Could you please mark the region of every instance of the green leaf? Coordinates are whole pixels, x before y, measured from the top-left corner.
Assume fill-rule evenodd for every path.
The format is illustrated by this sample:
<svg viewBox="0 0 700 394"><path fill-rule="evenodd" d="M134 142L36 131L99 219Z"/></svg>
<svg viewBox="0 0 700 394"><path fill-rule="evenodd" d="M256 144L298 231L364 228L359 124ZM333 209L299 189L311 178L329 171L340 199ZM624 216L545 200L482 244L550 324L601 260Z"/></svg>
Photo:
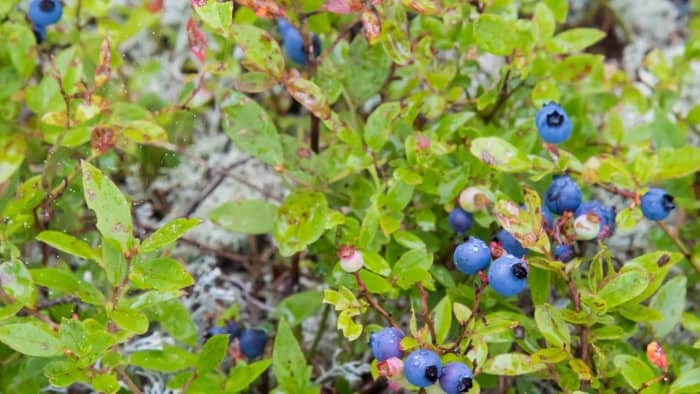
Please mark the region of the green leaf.
<svg viewBox="0 0 700 394"><path fill-rule="evenodd" d="M49 230L39 233L36 237L37 240L45 243L56 249L75 256L100 262L101 260L99 253L84 241L63 232Z"/></svg>
<svg viewBox="0 0 700 394"><path fill-rule="evenodd" d="M395 63L399 65L407 65L411 59L411 44L404 30L394 21L388 18L382 20L381 24L382 44L386 52L393 61Z"/></svg>
<svg viewBox="0 0 700 394"><path fill-rule="evenodd" d="M540 305L536 305L534 316L538 329L548 343L559 348L566 349L570 347L571 340L568 326L564 320L560 312L555 308L548 304L544 304Z"/></svg>
<svg viewBox="0 0 700 394"><path fill-rule="evenodd" d="M449 334L452 323L452 303L448 295L442 298L440 302L435 306L434 311L435 315L434 320L437 344L442 344L447 338Z"/></svg>
<svg viewBox="0 0 700 394"><path fill-rule="evenodd" d="M278 327L273 349L272 362L272 368L280 388L286 392L292 392L301 393L311 388L309 381L312 372L311 367L307 365L304 355L298 343L296 338L285 320L280 320Z"/></svg>
<svg viewBox="0 0 700 394"><path fill-rule="evenodd" d="M433 256L421 249L412 249L403 254L395 264L392 269L393 275L397 278L396 282L401 288L406 289L410 287L417 282L430 278L430 274L428 272L433 263Z"/></svg>
<svg viewBox="0 0 700 394"><path fill-rule="evenodd" d="M410 249L426 249L426 246L423 240L412 232L402 230L398 230L392 235L394 239L398 244Z"/></svg>
<svg viewBox="0 0 700 394"><path fill-rule="evenodd" d="M484 51L497 55L510 55L517 43L518 37L513 27L513 20L509 21L498 15L494 14L482 14L474 25L474 29L473 33L477 46Z"/></svg>
<svg viewBox="0 0 700 394"><path fill-rule="evenodd" d="M369 46L365 38L361 35L357 35L353 40L348 51L345 66L345 77L344 86L347 93L352 99L354 103L362 103L379 91L387 78L389 74L392 62L382 47L378 45Z"/></svg>
<svg viewBox="0 0 700 394"><path fill-rule="evenodd" d="M213 1L207 1L207 4L199 6L192 7L205 24L218 33L223 35L228 30L232 23L233 5L232 3Z"/></svg>
<svg viewBox="0 0 700 394"><path fill-rule="evenodd" d="M116 185L98 169L86 161L82 161L83 185L85 199L89 208L94 211L97 218L97 228L104 237L117 241L120 246L122 251L128 250L132 242L133 227L130 209L130 205L125 197Z"/></svg>
<svg viewBox="0 0 700 394"><path fill-rule="evenodd" d="M700 368L694 368L692 369L687 369L681 372L677 379L672 383L668 394L695 393L700 392Z"/></svg>
<svg viewBox="0 0 700 394"><path fill-rule="evenodd" d="M534 363L539 363L541 362L551 364L555 364L565 360L569 357L569 354L565 351L559 348L545 348L537 351L531 355L531 361Z"/></svg>
<svg viewBox="0 0 700 394"><path fill-rule="evenodd" d="M40 269L34 269L30 270L33 281L38 285L43 286L63 294L70 295L76 295L84 302L95 305L102 305L105 300L104 295L96 288L91 284L84 281L76 277L73 273L66 269L52 268L42 268Z"/></svg>
<svg viewBox="0 0 700 394"><path fill-rule="evenodd" d="M111 320L113 320L117 325L123 329L134 332L134 333L139 335L144 334L148 330L149 324L147 317L140 311L129 309L114 309L109 315Z"/></svg>
<svg viewBox="0 0 700 394"><path fill-rule="evenodd" d="M291 326L299 325L305 320L314 315L319 311L322 304L322 293L319 291L306 291L294 294L284 299L277 305L272 313L272 317L288 321Z"/></svg>
<svg viewBox="0 0 700 394"><path fill-rule="evenodd" d="M262 234L271 232L277 210L276 206L263 200L238 200L224 203L211 211L208 216L214 222L230 231L239 233L250 234Z"/></svg>
<svg viewBox="0 0 700 394"><path fill-rule="evenodd" d="M364 267L371 271L383 276L389 276L391 273L391 267L382 256L376 253L368 252L362 252L362 255L364 263Z"/></svg>
<svg viewBox="0 0 700 394"><path fill-rule="evenodd" d="M632 321L639 322L645 322L660 321L664 318L662 314L656 310L643 305L637 304L630 302L619 307L618 312L624 317Z"/></svg>
<svg viewBox="0 0 700 394"><path fill-rule="evenodd" d="M322 91L316 84L309 80L297 77L287 79L286 82L287 89L290 95L305 108L318 118L325 121L329 120L331 117L331 111L329 103Z"/></svg>
<svg viewBox="0 0 700 394"><path fill-rule="evenodd" d="M652 323L653 330L656 338L663 338L680 322L682 314L685 308L686 291L687 281L686 276L676 276L664 284L651 299L649 306L658 311L663 315L663 320Z"/></svg>
<svg viewBox="0 0 700 394"><path fill-rule="evenodd" d="M613 276L596 295L607 302L607 308L611 308L631 300L643 292L649 284L649 275L644 271L640 269L636 269L618 273Z"/></svg>
<svg viewBox="0 0 700 394"><path fill-rule="evenodd" d="M168 134L162 127L152 122L141 120L131 121L122 124L122 133L124 137L133 142L140 143L167 142L168 138Z"/></svg>
<svg viewBox="0 0 700 394"><path fill-rule="evenodd" d="M285 64L283 55L279 46L272 36L264 30L252 25L242 24L232 24L229 30L234 41L241 46L244 52L244 57L242 61L243 66L252 71L256 71L265 73L276 79L280 79L283 75L285 68Z"/></svg>
<svg viewBox="0 0 700 394"><path fill-rule="evenodd" d="M261 360L248 365L242 365L242 363L237 363L236 367L229 372L229 376L226 382L226 393L232 393L244 391L271 365L272 360Z"/></svg>
<svg viewBox="0 0 700 394"><path fill-rule="evenodd" d="M551 9L544 3L537 3L534 11L533 18L533 22L536 27L537 25L538 33L538 38L540 41L544 41L552 36L556 28L556 23L555 16Z"/></svg>
<svg viewBox="0 0 700 394"><path fill-rule="evenodd" d="M687 145L682 147L671 149L667 148L663 149L659 152L659 168L654 175L654 179L658 181L669 179L682 178L700 171L700 148L691 145Z"/></svg>
<svg viewBox="0 0 700 394"><path fill-rule="evenodd" d="M401 111L401 104L393 101L388 103L384 103L377 107L370 115L367 121L364 132L364 139L368 147L378 152L383 147L391 133L396 120L399 116Z"/></svg>
<svg viewBox="0 0 700 394"><path fill-rule="evenodd" d="M453 305L453 311L457 320L460 325L462 325L467 322L472 313L470 308L460 303L455 302Z"/></svg>
<svg viewBox="0 0 700 394"><path fill-rule="evenodd" d="M620 369L620 372L630 386L635 389L639 389L641 385L655 377L654 371L643 361L635 357L623 354L615 356L614 361L615 366ZM644 393L657 392L658 390L658 382L642 392Z"/></svg>
<svg viewBox="0 0 700 394"><path fill-rule="evenodd" d="M115 393L119 391L120 387L119 382L117 378L116 372L111 373L102 373L95 375L92 379L91 384L96 391L100 392L111 393Z"/></svg>
<svg viewBox="0 0 700 394"><path fill-rule="evenodd" d="M280 137L277 128L265 110L255 101L240 93L231 92L222 104L222 127L239 149L256 157L265 163L271 165L277 165L283 162L284 153Z"/></svg>
<svg viewBox="0 0 700 394"><path fill-rule="evenodd" d="M2 154L0 157L0 184L1 184L8 180L19 168L24 161L27 148L26 142L25 141L21 134L0 134L0 150Z"/></svg>
<svg viewBox="0 0 700 394"><path fill-rule="evenodd" d="M43 369L45 375L51 384L57 387L66 387L77 382L87 382L89 379L86 374L73 362L67 361L54 361L45 365Z"/></svg>
<svg viewBox="0 0 700 394"><path fill-rule="evenodd" d="M296 252L304 250L307 246L319 239L325 230L333 227L337 224L327 203L325 196L321 193L303 189L297 189L286 197L282 205L278 208L272 231L274 237L279 245L280 253L284 256L290 256Z"/></svg>
<svg viewBox="0 0 700 394"><path fill-rule="evenodd" d="M206 341L201 350L199 356L196 366L197 373L201 375L206 372L212 371L220 365L226 356L229 343L229 335L214 335Z"/></svg>
<svg viewBox="0 0 700 394"><path fill-rule="evenodd" d="M158 258L149 260L136 262L128 277L137 288L150 288L160 290L177 290L192 285L194 281L191 275L185 269L181 263L171 258Z"/></svg>
<svg viewBox="0 0 700 394"><path fill-rule="evenodd" d="M517 353L506 353L504 354L500 354L491 359L488 359L483 366L483 372L487 374L494 375L517 376L536 372L546 368L546 364L534 362L528 355Z"/></svg>
<svg viewBox="0 0 700 394"><path fill-rule="evenodd" d="M531 92L531 98L536 106L538 107L551 101L559 102L560 96L558 84L555 80L551 79L545 79L536 83L535 86Z"/></svg>
<svg viewBox="0 0 700 394"><path fill-rule="evenodd" d="M521 152L507 141L497 137L481 137L473 140L471 144L470 150L473 155L486 164L502 171L509 172L521 172L526 171L531 168L531 164L526 155Z"/></svg>
<svg viewBox="0 0 700 394"><path fill-rule="evenodd" d="M102 248L102 260L108 281L113 285L119 284L127 274L127 265L125 257L117 241L108 238L104 238Z"/></svg>
<svg viewBox="0 0 700 394"><path fill-rule="evenodd" d="M7 51L11 61L21 78L26 78L30 76L35 69L37 57L36 51L37 51L35 38L28 24L6 23L3 31L6 43L11 43L11 50Z"/></svg>
<svg viewBox="0 0 700 394"><path fill-rule="evenodd" d="M0 287L5 293L11 297L22 306L27 306L31 307L35 304L37 296L32 277L30 273L22 262L18 260L13 260L0 264Z"/></svg>
<svg viewBox="0 0 700 394"><path fill-rule="evenodd" d="M537 305L545 303L549 297L550 293L550 271L545 270L534 266L530 266L528 274L528 280L533 304Z"/></svg>
<svg viewBox="0 0 700 394"><path fill-rule="evenodd" d="M600 30L592 28L574 28L555 35L551 40L547 42L547 49L551 52L557 54L574 53L591 46L601 40L606 36L606 33Z"/></svg>
<svg viewBox="0 0 700 394"><path fill-rule="evenodd" d="M25 355L37 357L55 357L63 354L63 350L60 345L60 343L53 332L49 328L38 323L14 323L0 326L0 341L14 350Z"/></svg>
<svg viewBox="0 0 700 394"><path fill-rule="evenodd" d="M168 299L150 306L149 310L160 325L162 329L174 338L182 342L193 346L196 345L199 333L198 329L193 320L190 312L178 299Z"/></svg>
<svg viewBox="0 0 700 394"><path fill-rule="evenodd" d="M162 350L145 350L137 351L129 355L128 360L129 364L149 370L170 373L182 370L194 366L198 360L197 356L180 348L169 345L164 345Z"/></svg>
<svg viewBox="0 0 700 394"><path fill-rule="evenodd" d="M568 12L568 0L544 0L544 4L546 4L552 12L559 23L564 23L566 20Z"/></svg>
<svg viewBox="0 0 700 394"><path fill-rule="evenodd" d="M199 219L178 218L166 224L144 240L140 247L140 252L151 252L168 245L174 242L180 238L191 229L202 223Z"/></svg>

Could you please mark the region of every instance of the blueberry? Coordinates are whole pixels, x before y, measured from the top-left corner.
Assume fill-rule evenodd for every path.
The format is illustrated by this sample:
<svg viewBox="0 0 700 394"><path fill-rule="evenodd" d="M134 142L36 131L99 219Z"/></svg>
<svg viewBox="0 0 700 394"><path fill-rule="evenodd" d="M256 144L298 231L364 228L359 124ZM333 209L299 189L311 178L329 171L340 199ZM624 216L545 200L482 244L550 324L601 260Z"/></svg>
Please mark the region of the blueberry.
<svg viewBox="0 0 700 394"><path fill-rule="evenodd" d="M527 283L528 269L527 264L523 261L511 255L506 255L495 260L491 265L488 272L489 285L499 294L503 296L513 296L521 292L525 288Z"/></svg>
<svg viewBox="0 0 700 394"><path fill-rule="evenodd" d="M448 394L456 394L469 392L473 385L473 374L470 368L464 364L459 362L452 362L445 365L443 368L442 374L439 379L440 387Z"/></svg>
<svg viewBox="0 0 700 394"><path fill-rule="evenodd" d="M302 34L293 26L283 19L278 19L278 28L283 40L283 48L288 57L297 64L304 65L307 63L307 59L306 52L304 48L304 42ZM315 34L312 34L312 42L314 55L319 56L321 52L321 41L319 36Z"/></svg>
<svg viewBox="0 0 700 394"><path fill-rule="evenodd" d="M472 227L473 223L473 216L461 208L456 208L449 212L448 217L448 222L452 229L456 232L461 234L467 231Z"/></svg>
<svg viewBox="0 0 700 394"><path fill-rule="evenodd" d="M675 210L674 198L662 189L656 188L651 188L641 197L641 209L644 216L649 220L658 221L666 219L674 208Z"/></svg>
<svg viewBox="0 0 700 394"><path fill-rule="evenodd" d="M574 257L575 253L573 247L569 245L559 244L554 248L554 256L557 260L565 263L571 261Z"/></svg>
<svg viewBox="0 0 700 394"><path fill-rule="evenodd" d="M39 25L44 27L58 22L62 16L62 3L58 0L32 0L29 6L28 13L29 18L35 25Z"/></svg>
<svg viewBox="0 0 700 394"><path fill-rule="evenodd" d="M244 329L239 338L239 349L247 358L251 360L261 356L264 352L267 341L267 335L264 330L254 329Z"/></svg>
<svg viewBox="0 0 700 394"><path fill-rule="evenodd" d="M35 24L32 29L33 32L36 40L37 44L40 44L45 41L46 37L46 29L45 27L41 25Z"/></svg>
<svg viewBox="0 0 700 394"><path fill-rule="evenodd" d="M454 252L453 259L458 270L466 274L471 275L488 267L491 260L491 254L488 246L480 239L474 237L470 237L467 241L457 246Z"/></svg>
<svg viewBox="0 0 700 394"><path fill-rule="evenodd" d="M241 336L243 330L240 325L236 322L230 320L226 322L226 329L229 334L230 334L231 338L237 338Z"/></svg>
<svg viewBox="0 0 700 394"><path fill-rule="evenodd" d="M592 214L598 217L600 224L600 231L598 235L599 238L603 238L611 236L614 231L615 223L615 209L612 207L608 207L596 200L592 200L583 203L575 210L575 217L580 217L586 214Z"/></svg>
<svg viewBox="0 0 700 394"><path fill-rule="evenodd" d="M541 138L548 143L557 144L563 142L569 138L572 130L572 125L569 117L562 107L552 101L542 107L538 112L536 116L536 125Z"/></svg>
<svg viewBox="0 0 700 394"><path fill-rule="evenodd" d="M216 335L223 334L227 334L229 333L227 328L225 327L212 327L208 329L206 333L206 337L210 337Z"/></svg>
<svg viewBox="0 0 700 394"><path fill-rule="evenodd" d="M413 351L406 359L404 365L404 373L407 380L413 385L419 387L427 387L435 383L442 373L442 366L440 358L435 352L424 349Z"/></svg>
<svg viewBox="0 0 700 394"><path fill-rule="evenodd" d="M402 353L400 345L401 340L404 336L403 332L397 328L391 327L386 327L380 331L370 334L369 344L374 357L379 361L384 361L390 358L398 358L402 356Z"/></svg>
<svg viewBox="0 0 700 394"><path fill-rule="evenodd" d="M520 242L516 239L509 232L504 229L502 229L493 237L493 241L497 242L507 253L519 258L524 256L527 253L528 249L524 248Z"/></svg>
<svg viewBox="0 0 700 394"><path fill-rule="evenodd" d="M582 198L581 191L577 184L567 175L562 175L558 176L554 176L552 182L545 192L545 203L551 212L560 215L565 211L575 211L581 203Z"/></svg>

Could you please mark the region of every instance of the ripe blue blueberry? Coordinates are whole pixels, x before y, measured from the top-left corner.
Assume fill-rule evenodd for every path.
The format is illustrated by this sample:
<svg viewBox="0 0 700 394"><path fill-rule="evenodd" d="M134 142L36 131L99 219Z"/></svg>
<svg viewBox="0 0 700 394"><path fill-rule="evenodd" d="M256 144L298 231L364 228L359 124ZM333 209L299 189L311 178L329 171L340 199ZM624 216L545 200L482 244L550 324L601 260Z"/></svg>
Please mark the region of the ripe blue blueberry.
<svg viewBox="0 0 700 394"><path fill-rule="evenodd" d="M304 65L307 63L307 58L302 34L297 29L284 19L279 18L277 21L279 31L282 36L283 42L283 48L288 57L297 64ZM312 38L313 52L315 56L319 56L321 52L321 41L319 36L315 34L312 34Z"/></svg>
<svg viewBox="0 0 700 394"><path fill-rule="evenodd" d="M573 247L570 245L558 244L554 250L554 256L557 260L565 263L571 261L575 255Z"/></svg>
<svg viewBox="0 0 700 394"><path fill-rule="evenodd" d="M264 352L267 341L267 335L264 330L254 329L244 329L240 335L239 340L239 350L249 359L254 359L262 355Z"/></svg>
<svg viewBox="0 0 700 394"><path fill-rule="evenodd" d="M554 176L552 182L545 192L545 203L551 212L560 215L565 211L575 211L581 203L582 198L581 191L577 184L567 175L562 175L558 176Z"/></svg>
<svg viewBox="0 0 700 394"><path fill-rule="evenodd" d="M666 219L674 208L675 210L674 198L662 189L656 188L650 188L641 198L641 209L644 216L649 220L658 221Z"/></svg>
<svg viewBox="0 0 700 394"><path fill-rule="evenodd" d="M524 248L522 245L514 236L504 229L502 229L493 237L493 241L498 243L507 253L519 258L524 256L527 253L528 249Z"/></svg>
<svg viewBox="0 0 700 394"><path fill-rule="evenodd" d="M62 3L58 0L32 0L29 6L28 13L29 18L35 25L39 25L45 27L59 21L62 16Z"/></svg>
<svg viewBox="0 0 700 394"><path fill-rule="evenodd" d="M487 268L491 260L491 254L488 246L480 239L474 237L470 237L467 241L457 246L454 252L453 259L458 270L466 274L471 275Z"/></svg>
<svg viewBox="0 0 700 394"><path fill-rule="evenodd" d="M442 374L439 379L440 387L448 394L456 394L469 392L473 385L473 374L470 368L464 364L459 362L452 362L445 365L443 368Z"/></svg>
<svg viewBox="0 0 700 394"><path fill-rule="evenodd" d="M456 232L461 234L467 231L472 227L473 223L473 216L461 208L456 208L449 212L448 217L448 222L452 229Z"/></svg>
<svg viewBox="0 0 700 394"><path fill-rule="evenodd" d="M406 359L404 365L404 373L407 380L416 387L427 387L435 383L442 373L442 366L440 358L435 352L424 349L413 351Z"/></svg>
<svg viewBox="0 0 700 394"><path fill-rule="evenodd" d="M45 41L46 37L46 29L45 27L41 25L35 24L32 29L33 32L36 40L37 44L40 44Z"/></svg>
<svg viewBox="0 0 700 394"><path fill-rule="evenodd" d="M527 283L528 269L527 264L523 261L511 255L506 255L495 260L491 265L488 272L489 285L499 294L503 296L513 296L521 292L525 288Z"/></svg>
<svg viewBox="0 0 700 394"><path fill-rule="evenodd" d="M380 331L370 334L369 344L375 359L381 362L393 357L400 358L402 355L400 344L401 340L404 336L403 332L397 328L393 327L386 327Z"/></svg>
<svg viewBox="0 0 700 394"><path fill-rule="evenodd" d="M553 102L550 102L542 107L538 112L536 116L536 125L541 138L548 143L557 144L563 142L569 138L572 130L572 126L570 118L561 106Z"/></svg>
<svg viewBox="0 0 700 394"><path fill-rule="evenodd" d="M600 231L598 235L599 238L605 238L610 236L613 234L615 226L615 211L614 207L608 207L596 200L592 200L583 203L577 208L574 215L578 218L579 217L586 214L592 214L598 217L600 224Z"/></svg>

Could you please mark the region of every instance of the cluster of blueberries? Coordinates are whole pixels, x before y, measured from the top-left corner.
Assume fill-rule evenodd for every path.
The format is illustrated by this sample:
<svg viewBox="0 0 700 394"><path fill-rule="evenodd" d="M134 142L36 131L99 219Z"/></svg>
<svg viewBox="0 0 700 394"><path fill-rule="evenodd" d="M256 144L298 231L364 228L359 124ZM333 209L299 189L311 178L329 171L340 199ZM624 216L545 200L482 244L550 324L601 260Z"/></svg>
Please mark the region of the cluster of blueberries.
<svg viewBox="0 0 700 394"><path fill-rule="evenodd" d="M46 37L46 27L56 23L61 19L63 10L63 5L60 0L32 0L29 6L28 13L28 18L32 21L34 34L38 43L43 42Z"/></svg>
<svg viewBox="0 0 700 394"><path fill-rule="evenodd" d="M443 366L438 354L425 348L414 351L407 356L405 363L400 360L403 354L400 343L404 335L402 331L394 327L388 327L371 334L369 342L373 356L378 360L378 367L387 377L398 376L403 371L406 378L412 385L422 388L430 386L439 380L440 387L448 394L455 394L467 392L472 386L473 373L468 366L460 362L451 362Z"/></svg>
<svg viewBox="0 0 700 394"><path fill-rule="evenodd" d="M278 18L277 21L278 30L282 38L283 44L283 48L286 54L291 60L300 65L306 65L308 60L304 46L304 41L301 32L286 20L282 18ZM312 43L314 56L319 56L321 52L321 41L319 36L315 34L312 34Z"/></svg>
<svg viewBox="0 0 700 394"><path fill-rule="evenodd" d="M255 359L263 355L268 340L266 332L260 329L246 328L241 327L237 322L228 320L223 327L213 327L207 330L206 338L220 334L229 335L229 342L238 341L238 351L250 360Z"/></svg>

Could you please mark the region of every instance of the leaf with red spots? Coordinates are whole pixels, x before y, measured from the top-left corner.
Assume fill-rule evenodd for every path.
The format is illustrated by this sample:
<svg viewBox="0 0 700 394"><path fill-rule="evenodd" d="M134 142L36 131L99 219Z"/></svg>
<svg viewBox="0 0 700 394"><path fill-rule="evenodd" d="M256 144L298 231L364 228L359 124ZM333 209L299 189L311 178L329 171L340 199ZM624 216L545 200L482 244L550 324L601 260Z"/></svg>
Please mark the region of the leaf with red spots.
<svg viewBox="0 0 700 394"><path fill-rule="evenodd" d="M357 0L328 0L320 9L333 13L340 14L347 14L359 11L363 9L363 5L361 1Z"/></svg>
<svg viewBox="0 0 700 394"><path fill-rule="evenodd" d="M280 79L283 74L285 66L284 58L278 44L269 33L255 26L243 24L236 24L232 26L231 32L236 43L241 46L244 52L244 57L241 62L245 68L251 71L256 71L265 73L276 79Z"/></svg>

